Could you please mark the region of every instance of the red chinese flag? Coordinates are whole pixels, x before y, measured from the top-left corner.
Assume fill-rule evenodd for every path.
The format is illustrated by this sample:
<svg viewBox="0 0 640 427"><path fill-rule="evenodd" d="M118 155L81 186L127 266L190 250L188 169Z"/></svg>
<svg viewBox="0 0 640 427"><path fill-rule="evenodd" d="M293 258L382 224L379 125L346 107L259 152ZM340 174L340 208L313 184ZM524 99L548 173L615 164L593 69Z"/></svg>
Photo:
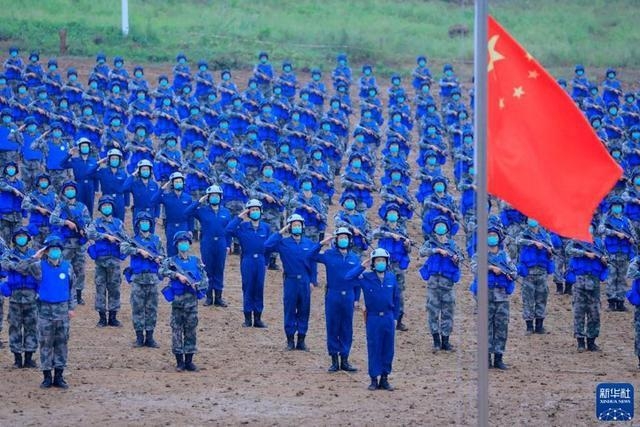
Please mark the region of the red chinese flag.
<svg viewBox="0 0 640 427"><path fill-rule="evenodd" d="M542 226L565 237L593 241L588 229L597 205L621 177L622 169L610 156L585 117L551 75L490 16L488 30L488 48L489 52L488 75L488 191L507 202L527 216L535 218Z"/></svg>

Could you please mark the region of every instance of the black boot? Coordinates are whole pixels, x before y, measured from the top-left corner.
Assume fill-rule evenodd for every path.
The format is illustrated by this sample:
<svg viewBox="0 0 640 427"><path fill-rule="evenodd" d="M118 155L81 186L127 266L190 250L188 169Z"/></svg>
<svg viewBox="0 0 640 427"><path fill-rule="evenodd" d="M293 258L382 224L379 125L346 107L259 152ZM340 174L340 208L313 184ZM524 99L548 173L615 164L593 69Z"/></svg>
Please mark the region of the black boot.
<svg viewBox="0 0 640 427"><path fill-rule="evenodd" d="M204 304L203 302L203 306L209 306L213 305L213 294L211 290L207 290L206 293L206 298Z"/></svg>
<svg viewBox="0 0 640 427"><path fill-rule="evenodd" d="M215 294L214 305L218 307L227 307L228 305L222 298L222 290L215 290Z"/></svg>
<svg viewBox="0 0 640 427"><path fill-rule="evenodd" d="M77 304L80 305L85 305L85 302L83 298L82 297L82 290L76 290L76 294Z"/></svg>
<svg viewBox="0 0 640 427"><path fill-rule="evenodd" d="M623 312L627 312L628 310L624 303L624 300L618 300L616 303L616 311Z"/></svg>
<svg viewBox="0 0 640 427"><path fill-rule="evenodd" d="M22 353L13 353L14 355L14 362L13 366L16 368L21 369L23 366L22 357Z"/></svg>
<svg viewBox="0 0 640 427"><path fill-rule="evenodd" d="M37 366L35 362L32 358L33 356L33 352L25 352L24 359L23 368L37 368Z"/></svg>
<svg viewBox="0 0 640 427"><path fill-rule="evenodd" d="M333 354L335 355L331 355L331 361L332 361L331 365L328 369L328 372L337 372L340 368L339 366L338 355Z"/></svg>
<svg viewBox="0 0 640 427"><path fill-rule="evenodd" d="M66 389L69 387L65 380L63 376L63 369L61 368L55 368L54 371L53 386L59 388Z"/></svg>
<svg viewBox="0 0 640 427"><path fill-rule="evenodd" d="M534 331L533 320L526 320L526 328L525 335L529 335L533 334Z"/></svg>
<svg viewBox="0 0 640 427"><path fill-rule="evenodd" d="M638 367L640 370L640 356L638 356Z"/></svg>
<svg viewBox="0 0 640 427"><path fill-rule="evenodd" d="M109 311L109 314L108 325L114 327L120 327L122 326L120 321L117 320L117 311Z"/></svg>
<svg viewBox="0 0 640 427"><path fill-rule="evenodd" d="M600 351L600 347L595 343L596 338L595 337L593 338L587 338L586 340L587 346L587 350L592 352L596 352Z"/></svg>
<svg viewBox="0 0 640 427"><path fill-rule="evenodd" d="M266 328L266 324L261 320L261 312L255 311L253 313L254 322L253 320L253 327L258 328Z"/></svg>
<svg viewBox="0 0 640 427"><path fill-rule="evenodd" d="M445 351L452 351L453 349L449 342L449 337L447 336L442 335L441 338L441 349Z"/></svg>
<svg viewBox="0 0 640 427"><path fill-rule="evenodd" d="M398 318L396 326L396 330L404 332L408 331L408 327L402 323L403 315L402 313Z"/></svg>
<svg viewBox="0 0 640 427"><path fill-rule="evenodd" d="M433 340L432 352L435 353L437 353L441 348L441 343L440 334L436 333L434 334L432 334Z"/></svg>
<svg viewBox="0 0 640 427"><path fill-rule="evenodd" d="M306 336L307 335L298 333L297 340L296 349L299 350L304 351L308 351L308 349L305 343L305 338Z"/></svg>
<svg viewBox="0 0 640 427"><path fill-rule="evenodd" d="M341 358L340 369L344 371L351 372L357 372L357 368L350 364L348 360L348 356L341 356Z"/></svg>
<svg viewBox="0 0 640 427"><path fill-rule="evenodd" d="M563 294L564 290L564 287L562 282L556 282L556 294L560 295Z"/></svg>
<svg viewBox="0 0 640 427"><path fill-rule="evenodd" d="M377 377L369 377L371 378L371 382L369 386L368 385L368 390L373 391L377 390L379 385Z"/></svg>
<svg viewBox="0 0 640 427"><path fill-rule="evenodd" d="M503 355L499 353L495 353L493 367L502 370L506 370L509 368L503 362Z"/></svg>
<svg viewBox="0 0 640 427"><path fill-rule="evenodd" d="M147 347L153 348L157 348L159 347L158 343L154 340L153 333L154 335L154 330L149 330L147 331L146 332L146 336L144 344Z"/></svg>
<svg viewBox="0 0 640 427"><path fill-rule="evenodd" d="M394 388L388 381L388 377L386 374L382 374L380 379L379 386L379 388L385 390L389 391L393 391L395 389Z"/></svg>
<svg viewBox="0 0 640 427"><path fill-rule="evenodd" d="M586 348L585 345L585 338L583 337L577 337L577 351L580 353L584 352Z"/></svg>
<svg viewBox="0 0 640 427"><path fill-rule="evenodd" d="M135 331L136 335L136 340L134 344L134 347L143 347L144 345L144 332L140 330L140 331L137 330Z"/></svg>
<svg viewBox="0 0 640 427"><path fill-rule="evenodd" d="M244 312L244 322L242 326L245 327L250 327L253 325L252 318L252 312Z"/></svg>
<svg viewBox="0 0 640 427"><path fill-rule="evenodd" d="M616 300L612 299L608 299L608 306L607 311L616 311L617 307L616 302Z"/></svg>
<svg viewBox="0 0 640 427"><path fill-rule="evenodd" d="M100 312L99 313L99 320L97 324L98 327L105 327L107 326L107 322L106 313L102 311Z"/></svg>
<svg viewBox="0 0 640 427"><path fill-rule="evenodd" d="M193 355L192 353L190 354L185 354L185 362L184 367L185 365L185 370L192 372L194 372L198 370L197 366L193 363Z"/></svg>
<svg viewBox="0 0 640 427"><path fill-rule="evenodd" d="M185 370L185 365L184 358L183 354L175 354L176 362L176 370L177 372L181 372Z"/></svg>
<svg viewBox="0 0 640 427"><path fill-rule="evenodd" d="M572 295L572 288L573 284L569 283L565 283L564 292L565 295Z"/></svg>
<svg viewBox="0 0 640 427"><path fill-rule="evenodd" d="M287 345L286 349L289 351L291 351L295 349L294 335L287 335Z"/></svg>
<svg viewBox="0 0 640 427"><path fill-rule="evenodd" d="M491 353L489 353L488 358L488 367L489 369L493 368L492 357L491 358Z"/></svg>
<svg viewBox="0 0 640 427"><path fill-rule="evenodd" d="M271 256L269 262L268 266L268 270L277 271L280 269L278 265L277 264L277 260L276 256Z"/></svg>
<svg viewBox="0 0 640 427"><path fill-rule="evenodd" d="M239 255L240 253L240 247L239 243L235 242L233 244L233 249L232 253L235 255Z"/></svg>
<svg viewBox="0 0 640 427"><path fill-rule="evenodd" d="M542 318L539 318L535 319L535 328L534 332L537 334L545 334L547 333L543 325L544 319Z"/></svg>
<svg viewBox="0 0 640 427"><path fill-rule="evenodd" d="M40 386L40 388L49 388L53 385L52 380L51 370L43 370L43 376L44 378Z"/></svg>

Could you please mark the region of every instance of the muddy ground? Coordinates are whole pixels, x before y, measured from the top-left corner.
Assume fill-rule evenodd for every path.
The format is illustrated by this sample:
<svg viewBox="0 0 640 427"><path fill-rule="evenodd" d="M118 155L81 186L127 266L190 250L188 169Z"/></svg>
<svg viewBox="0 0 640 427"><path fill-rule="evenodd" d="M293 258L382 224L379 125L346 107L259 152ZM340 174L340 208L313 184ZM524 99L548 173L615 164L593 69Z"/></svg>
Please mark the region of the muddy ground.
<svg viewBox="0 0 640 427"><path fill-rule="evenodd" d="M425 285L416 270L422 265L414 258L407 277L406 318L410 331L397 334L394 370L390 378L396 388L395 392L367 392L366 349L362 314L356 313L352 361L360 370L356 373L326 373L329 362L325 346L323 289L316 289L312 298L312 315L308 340L310 352L285 352L282 322L282 273L267 272L264 318L269 329L243 328L238 256L229 257L224 289L229 308L200 307L197 363L201 370L196 373L176 373L170 347L169 304L161 300L157 333L160 349L132 349L134 336L130 320L129 285L122 281L122 328L96 328L97 315L93 308L93 264L87 256L87 305L79 307L72 322L67 379L71 387L67 391L39 389L40 370L14 370L7 344L7 322L1 336L6 345L0 354L0 425L8 425L302 425L474 425L476 413L476 332L473 300L467 290L470 278L467 268L457 289L457 307L452 341L457 351L432 355L426 326ZM596 384L607 381L637 383L639 372L633 350L633 313L602 313L601 352L579 354L575 351L570 297L550 294L547 334L525 337L519 289L512 297L510 332L505 361L512 368L505 372L490 370L490 417L492 425L596 425L594 398ZM65 58L85 72L93 61ZM147 67L149 75L170 71L168 66ZM420 241L419 221L411 225L413 238ZM320 266L320 283L324 286L324 269ZM373 209L369 220L378 225ZM246 82L246 72L235 78Z"/></svg>

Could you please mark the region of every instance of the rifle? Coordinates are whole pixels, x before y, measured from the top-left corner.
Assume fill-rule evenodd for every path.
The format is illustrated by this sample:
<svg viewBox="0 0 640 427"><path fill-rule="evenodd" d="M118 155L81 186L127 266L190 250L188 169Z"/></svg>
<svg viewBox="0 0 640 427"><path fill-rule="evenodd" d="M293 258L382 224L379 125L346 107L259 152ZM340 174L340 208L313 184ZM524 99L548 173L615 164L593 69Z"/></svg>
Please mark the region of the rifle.
<svg viewBox="0 0 640 427"><path fill-rule="evenodd" d="M212 184L215 183L215 180L204 172L196 167L193 163L189 162L182 164L181 170L182 168L183 172L190 172L205 180L208 184Z"/></svg>
<svg viewBox="0 0 640 427"><path fill-rule="evenodd" d="M455 212L449 208L444 205L434 202L430 200L425 200L424 202L424 206L427 207L431 207L439 210L447 214L450 214L455 221L460 222L459 214Z"/></svg>
<svg viewBox="0 0 640 427"><path fill-rule="evenodd" d="M428 240L429 246L434 246L437 251L442 255L451 258L453 262L457 265L462 259L461 255L452 250L448 245L443 242L441 242L436 238L432 238Z"/></svg>
<svg viewBox="0 0 640 427"><path fill-rule="evenodd" d="M235 180L225 172L223 172L220 176L220 181L227 184L232 185L236 188L240 189L245 196L249 196L249 194L245 186L239 182Z"/></svg>
<svg viewBox="0 0 640 427"><path fill-rule="evenodd" d="M186 286L194 291L197 296L198 292L196 285L197 281L192 272L187 272L182 268L172 259L174 257L164 257L162 260L163 264L165 261L168 265L168 269L180 275L188 281L185 284L182 280L178 279L182 283Z"/></svg>
<svg viewBox="0 0 640 427"><path fill-rule="evenodd" d="M177 168L181 168L182 164L176 160L172 159L162 152L158 152L155 157L155 160L161 161L161 162Z"/></svg>
<svg viewBox="0 0 640 427"><path fill-rule="evenodd" d="M608 226L605 226L605 231L606 231L610 232L605 234L616 236L614 237L616 237L627 240L632 244L635 240L632 235L623 231L617 230L614 229Z"/></svg>
<svg viewBox="0 0 640 427"><path fill-rule="evenodd" d="M538 247L541 246L548 254L553 255L554 251L553 247L547 244L536 239L528 232L524 231L521 235L525 237L519 237L516 239L516 243L525 245L530 246L534 246Z"/></svg>
<svg viewBox="0 0 640 427"><path fill-rule="evenodd" d="M84 228L74 216L70 208L69 204L63 203L62 205L65 212L67 216L64 220L71 222L75 227L78 234L79 235L83 238L88 240L87 238L86 231Z"/></svg>

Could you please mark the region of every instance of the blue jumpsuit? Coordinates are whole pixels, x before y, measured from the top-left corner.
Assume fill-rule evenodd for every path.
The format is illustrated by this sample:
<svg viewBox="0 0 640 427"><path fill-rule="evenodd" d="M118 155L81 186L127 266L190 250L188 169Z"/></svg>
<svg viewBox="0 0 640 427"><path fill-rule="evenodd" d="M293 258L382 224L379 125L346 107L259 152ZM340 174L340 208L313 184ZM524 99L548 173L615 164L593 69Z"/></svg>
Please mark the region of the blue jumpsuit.
<svg viewBox="0 0 640 427"><path fill-rule="evenodd" d="M399 316L399 293L394 273L389 271L385 272L382 281L376 272L366 271L362 265L358 265L346 274L345 279L354 281L362 290L366 308L366 327L368 362L368 372L370 377L376 377L382 375L387 375L391 373L394 354L395 326L395 321ZM357 301L361 297L358 292Z"/></svg>
<svg viewBox="0 0 640 427"><path fill-rule="evenodd" d="M311 256L318 245L314 243L303 235L298 242L292 237L283 238L282 234L274 233L265 241L265 249L279 253L283 264L284 287L283 291L284 323L285 335L290 336L297 332L298 336L306 335L308 328L311 300L311 291L310 284L318 282L314 276L318 274L312 264Z"/></svg>
<svg viewBox="0 0 640 427"><path fill-rule="evenodd" d="M160 187L157 192L151 197L151 204L164 204L165 210L165 237L167 242L172 242L175 234L179 231L189 231L189 216L186 211L193 201L191 196L187 193L181 191L177 193L177 191L165 192ZM167 255L171 257L178 254L175 245L167 245Z"/></svg>

